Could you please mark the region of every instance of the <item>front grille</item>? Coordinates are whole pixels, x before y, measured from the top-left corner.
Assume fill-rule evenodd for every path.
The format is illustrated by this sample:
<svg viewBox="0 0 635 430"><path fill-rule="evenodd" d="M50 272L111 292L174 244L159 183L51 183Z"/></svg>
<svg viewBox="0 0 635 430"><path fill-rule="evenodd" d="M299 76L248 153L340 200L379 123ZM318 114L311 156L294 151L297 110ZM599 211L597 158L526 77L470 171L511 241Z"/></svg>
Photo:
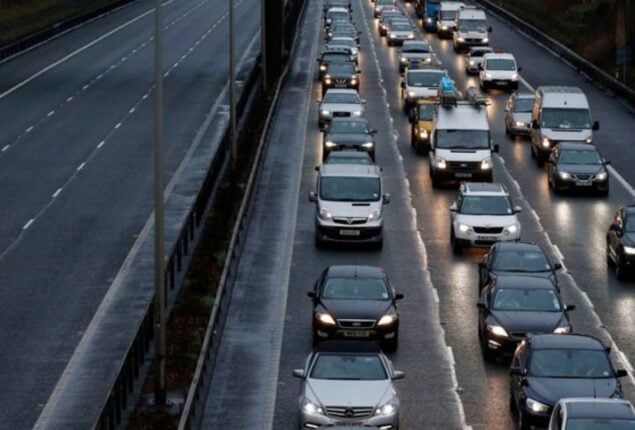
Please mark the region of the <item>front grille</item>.
<svg viewBox="0 0 635 430"><path fill-rule="evenodd" d="M467 43L481 43L482 41L482 39L478 38L467 38L465 39Z"/></svg>
<svg viewBox="0 0 635 430"><path fill-rule="evenodd" d="M366 320L344 319L338 319L337 322L340 328L362 329L366 329L375 327L376 320Z"/></svg>
<svg viewBox="0 0 635 430"><path fill-rule="evenodd" d="M365 218L339 218L335 217L337 218L333 218L333 222L336 223L340 224L353 225L363 224L368 220Z"/></svg>
<svg viewBox="0 0 635 430"><path fill-rule="evenodd" d="M576 174L571 176L575 179L582 181L586 181L590 180L593 176L594 175L586 174Z"/></svg>
<svg viewBox="0 0 635 430"><path fill-rule="evenodd" d="M526 337L526 333L524 332L511 332L511 336L517 338L524 338Z"/></svg>
<svg viewBox="0 0 635 430"><path fill-rule="evenodd" d="M475 227L477 226L473 227L475 233L484 234L498 234L502 233L503 229L503 227Z"/></svg>
<svg viewBox="0 0 635 430"><path fill-rule="evenodd" d="M373 414L373 407L350 407L330 406L326 406L326 412L328 416L338 418L342 418L359 419L369 417Z"/></svg>
<svg viewBox="0 0 635 430"><path fill-rule="evenodd" d="M480 167L480 162L464 162L454 161L450 161L446 164L448 164L448 169L452 171L458 171L469 172L478 171Z"/></svg>
<svg viewBox="0 0 635 430"><path fill-rule="evenodd" d="M346 85L347 83L347 79L335 79L335 83L338 85Z"/></svg>
<svg viewBox="0 0 635 430"><path fill-rule="evenodd" d="M351 115L351 113L349 112L335 112L332 114L336 117L350 117Z"/></svg>

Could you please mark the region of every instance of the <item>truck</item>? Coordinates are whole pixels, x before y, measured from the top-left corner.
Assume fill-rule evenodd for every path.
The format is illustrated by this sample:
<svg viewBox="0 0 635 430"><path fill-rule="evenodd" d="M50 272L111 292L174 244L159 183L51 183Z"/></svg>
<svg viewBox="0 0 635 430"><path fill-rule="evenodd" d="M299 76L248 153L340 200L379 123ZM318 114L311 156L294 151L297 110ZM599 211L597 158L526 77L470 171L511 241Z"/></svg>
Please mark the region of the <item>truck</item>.
<svg viewBox="0 0 635 430"><path fill-rule="evenodd" d="M423 27L426 32L435 32L437 29L437 20L438 12L440 8L440 4L444 2L450 0L414 0L414 5L417 16L423 20Z"/></svg>

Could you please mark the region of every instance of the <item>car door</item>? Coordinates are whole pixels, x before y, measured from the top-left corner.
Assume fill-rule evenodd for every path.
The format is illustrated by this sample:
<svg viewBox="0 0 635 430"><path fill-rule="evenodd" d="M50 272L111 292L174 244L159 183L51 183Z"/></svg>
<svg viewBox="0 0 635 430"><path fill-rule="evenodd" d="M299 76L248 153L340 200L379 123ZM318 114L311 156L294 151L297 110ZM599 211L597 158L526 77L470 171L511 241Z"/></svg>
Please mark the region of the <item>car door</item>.
<svg viewBox="0 0 635 430"><path fill-rule="evenodd" d="M513 357L510 369L516 368L521 370L521 374L510 374L510 389L512 397L512 400L517 407L519 407L522 399L524 399L524 381L527 370L527 359L529 352L528 342L524 341L519 344Z"/></svg>

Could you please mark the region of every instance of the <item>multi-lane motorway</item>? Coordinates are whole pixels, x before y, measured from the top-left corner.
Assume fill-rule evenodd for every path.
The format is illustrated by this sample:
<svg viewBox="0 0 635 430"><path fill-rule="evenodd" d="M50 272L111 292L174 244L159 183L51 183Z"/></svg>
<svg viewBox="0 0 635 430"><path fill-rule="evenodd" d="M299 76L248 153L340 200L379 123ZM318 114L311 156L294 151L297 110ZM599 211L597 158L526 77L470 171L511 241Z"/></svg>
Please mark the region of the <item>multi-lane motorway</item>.
<svg viewBox="0 0 635 430"><path fill-rule="evenodd" d="M357 247L315 249L314 244L314 206L307 201L307 194L316 187L314 166L321 163L321 136L316 124L320 86L313 61L322 43L321 2L309 1L300 39L302 47L296 54L290 74L290 97L282 97L281 111L296 109L298 121L273 126L285 129L290 137L285 146L290 160L303 156L299 188L288 204L293 213L288 217L253 219L251 229L267 230L271 223L293 223L289 265L271 266L270 276L282 270L270 302L260 289L276 283L255 274L251 285L248 270L231 305L241 317L229 319L250 332L253 352L244 341L240 353L251 356L244 367L241 360L220 359L207 410L216 412L205 422L213 426L252 423L268 424L268 413L273 412L273 429L295 429L299 388L290 371L302 366L311 346L311 304L306 294L325 266L336 264L375 264L386 269L397 291L406 294L400 304L401 330L399 350L391 355L396 368L406 372L406 378L399 382L403 428L446 428L513 429L515 420L509 409L508 363L486 364L481 357L477 335L477 264L484 251L471 251L459 256L453 255L449 243L449 206L458 192L454 187L432 189L426 156L417 156L409 145L410 125L402 111L396 48L389 47L378 35L369 0L353 0L354 20L361 33L361 96L367 100L366 115L372 127L378 129L376 155L393 201L386 208L384 246L380 252ZM595 143L614 168L610 197L555 196L548 188L545 171L530 157L529 142L504 136L503 109L508 93L492 90L488 112L493 139L502 148L495 158L494 180L505 185L522 209L523 239L541 244L565 269L559 273L564 301L577 306L571 315L574 331L595 335L614 345L612 356L615 365L627 368L631 376L623 380L627 398L635 400L630 361L635 358L632 330L635 301L634 282L618 282L605 261L605 234L616 207L633 201L635 174L631 167L635 154L627 132L635 120L632 109L588 80L558 58L490 13L493 47L513 53L523 68L521 90L529 92L541 84L578 85L588 96L594 118L601 123ZM460 90L479 84L475 78L465 76L462 56L454 54L451 41L439 41L435 34L418 34L429 41ZM261 185L264 195L278 183L296 179L296 167L271 180L268 176ZM257 304L262 320L248 320L249 308ZM410 3L398 4L420 28ZM262 201L266 211L285 212L271 205L280 201ZM267 245L261 242L259 259L267 262ZM263 357L271 373L264 377L259 355ZM270 389L266 397L256 397L262 384ZM301 85L308 69L313 85ZM238 344L234 330L225 345ZM254 400L246 404L235 401L242 397ZM285 156L275 142L276 156ZM279 121L289 118L281 113Z"/></svg>
<svg viewBox="0 0 635 430"><path fill-rule="evenodd" d="M0 327L0 387L0 428L32 428L104 297L151 214L153 206L154 48L154 2L142 0L88 23L0 64L0 201ZM205 0L169 0L164 3L164 130L165 184L169 184L209 113L214 107L228 80L228 2ZM244 53L260 31L260 4L253 0L239 0L234 3L240 28L236 42L237 52Z"/></svg>

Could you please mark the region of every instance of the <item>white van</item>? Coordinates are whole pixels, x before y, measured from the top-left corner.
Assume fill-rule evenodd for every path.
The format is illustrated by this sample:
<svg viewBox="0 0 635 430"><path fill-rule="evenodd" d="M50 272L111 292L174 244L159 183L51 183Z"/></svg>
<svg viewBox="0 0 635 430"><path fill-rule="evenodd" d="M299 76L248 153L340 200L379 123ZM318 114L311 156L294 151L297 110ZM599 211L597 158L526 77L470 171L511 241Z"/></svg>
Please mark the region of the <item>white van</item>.
<svg viewBox="0 0 635 430"><path fill-rule="evenodd" d="M455 21L458 11L465 6L463 2L445 1L440 4L440 7L437 17L437 33L439 38L451 38L455 27Z"/></svg>
<svg viewBox="0 0 635 430"><path fill-rule="evenodd" d="M457 12L453 34L454 51L458 52L466 48L473 46L489 46L489 34L493 29L487 25L487 18L484 10L473 6L467 6L462 8Z"/></svg>
<svg viewBox="0 0 635 430"><path fill-rule="evenodd" d="M492 152L498 152L498 145L493 145L487 115L487 99L478 94L474 88L469 88L467 92L466 100L459 100L454 103L440 104L437 108L433 121L430 139L431 149L429 155L429 172L433 187L438 186L441 181L469 181L492 182L493 176Z"/></svg>
<svg viewBox="0 0 635 430"><path fill-rule="evenodd" d="M599 129L599 123L592 120L589 104L586 96L582 90L577 87L561 86L539 86L535 92L535 99L532 111L531 122L531 143L532 157L537 159L538 165L542 165L548 158L553 148L560 142L566 141L593 143L592 132Z"/></svg>
<svg viewBox="0 0 635 430"><path fill-rule="evenodd" d="M390 199L389 194L383 194L383 181L380 167L376 165L348 164L325 164L318 167L317 192L312 191L309 195L309 201L316 203L315 228L315 240L316 246L320 246L326 242L357 242L374 244L376 248L381 248L383 243L383 205L389 203Z"/></svg>

